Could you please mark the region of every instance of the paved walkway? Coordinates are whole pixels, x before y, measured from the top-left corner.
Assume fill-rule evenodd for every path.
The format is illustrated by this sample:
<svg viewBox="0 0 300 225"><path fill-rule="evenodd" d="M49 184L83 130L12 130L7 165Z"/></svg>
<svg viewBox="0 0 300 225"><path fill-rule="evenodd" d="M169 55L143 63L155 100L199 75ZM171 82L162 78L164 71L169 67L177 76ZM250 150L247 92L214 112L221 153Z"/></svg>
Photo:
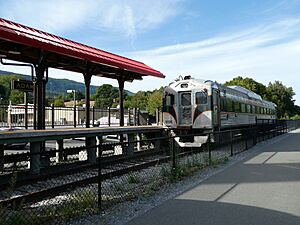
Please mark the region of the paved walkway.
<svg viewBox="0 0 300 225"><path fill-rule="evenodd" d="M253 225L300 225L300 129L292 133L277 138L277 142L266 146L252 154L242 161L229 167L223 171L207 179L198 185L191 189L136 218L129 222L128 225L187 225Z"/></svg>

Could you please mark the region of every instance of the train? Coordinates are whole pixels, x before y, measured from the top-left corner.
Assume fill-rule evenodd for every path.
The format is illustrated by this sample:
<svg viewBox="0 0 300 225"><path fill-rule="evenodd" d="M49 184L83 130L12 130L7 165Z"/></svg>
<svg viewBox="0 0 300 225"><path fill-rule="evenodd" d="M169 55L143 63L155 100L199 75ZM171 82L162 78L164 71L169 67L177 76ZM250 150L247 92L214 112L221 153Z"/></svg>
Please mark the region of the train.
<svg viewBox="0 0 300 225"><path fill-rule="evenodd" d="M276 120L276 104L269 101L263 100L261 96L247 89L240 86L226 86L210 80L195 79L190 76L181 76L173 82L168 85L164 90L163 99L163 125L171 129L177 134L205 134L226 129L245 127L255 125L259 119Z"/></svg>

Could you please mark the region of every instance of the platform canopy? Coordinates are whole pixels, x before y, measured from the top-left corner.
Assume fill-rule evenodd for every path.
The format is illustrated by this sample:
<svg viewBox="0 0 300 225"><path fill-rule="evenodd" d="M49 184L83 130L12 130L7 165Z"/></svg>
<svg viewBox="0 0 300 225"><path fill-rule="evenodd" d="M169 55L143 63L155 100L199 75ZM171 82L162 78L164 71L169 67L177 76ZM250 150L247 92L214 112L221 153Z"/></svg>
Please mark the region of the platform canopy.
<svg viewBox="0 0 300 225"><path fill-rule="evenodd" d="M135 79L142 79L142 76L151 76L163 78L165 77L162 73L148 66L141 62L130 59L82 44L63 38L35 29L13 22L0 18L0 58L6 58L12 60L34 64L38 64L41 56L41 52L46 55L45 66L49 68L53 68L82 73L84 74L88 65L90 72L93 76L107 77L108 78L117 79L121 78L126 81L131 81Z"/></svg>

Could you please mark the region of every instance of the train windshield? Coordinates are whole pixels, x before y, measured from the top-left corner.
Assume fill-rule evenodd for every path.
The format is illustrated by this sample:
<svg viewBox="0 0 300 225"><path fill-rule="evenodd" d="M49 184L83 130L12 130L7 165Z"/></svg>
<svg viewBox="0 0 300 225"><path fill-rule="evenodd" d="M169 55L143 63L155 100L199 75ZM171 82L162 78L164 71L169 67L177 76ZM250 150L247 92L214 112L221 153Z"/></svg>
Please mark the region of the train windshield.
<svg viewBox="0 0 300 225"><path fill-rule="evenodd" d="M190 106L191 104L191 93L182 93L181 96L181 105L184 106Z"/></svg>
<svg viewBox="0 0 300 225"><path fill-rule="evenodd" d="M207 104L207 92L197 92L196 95L196 104L198 105L203 104Z"/></svg>

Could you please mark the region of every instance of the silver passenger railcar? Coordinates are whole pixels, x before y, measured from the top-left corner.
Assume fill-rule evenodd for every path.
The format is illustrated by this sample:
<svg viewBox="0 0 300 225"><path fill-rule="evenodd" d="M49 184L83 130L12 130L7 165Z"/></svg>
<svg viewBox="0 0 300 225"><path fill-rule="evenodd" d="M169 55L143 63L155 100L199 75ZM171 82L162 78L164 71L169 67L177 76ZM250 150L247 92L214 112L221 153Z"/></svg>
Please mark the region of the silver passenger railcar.
<svg viewBox="0 0 300 225"><path fill-rule="evenodd" d="M177 133L207 133L216 130L237 127L244 127L256 124L256 119L265 119L276 120L276 105L271 102L263 100L261 96L251 91L239 86L232 86L228 87L209 80L204 80L194 79L187 75L186 77L176 80L164 89L163 108L163 124L168 127L173 129Z"/></svg>

